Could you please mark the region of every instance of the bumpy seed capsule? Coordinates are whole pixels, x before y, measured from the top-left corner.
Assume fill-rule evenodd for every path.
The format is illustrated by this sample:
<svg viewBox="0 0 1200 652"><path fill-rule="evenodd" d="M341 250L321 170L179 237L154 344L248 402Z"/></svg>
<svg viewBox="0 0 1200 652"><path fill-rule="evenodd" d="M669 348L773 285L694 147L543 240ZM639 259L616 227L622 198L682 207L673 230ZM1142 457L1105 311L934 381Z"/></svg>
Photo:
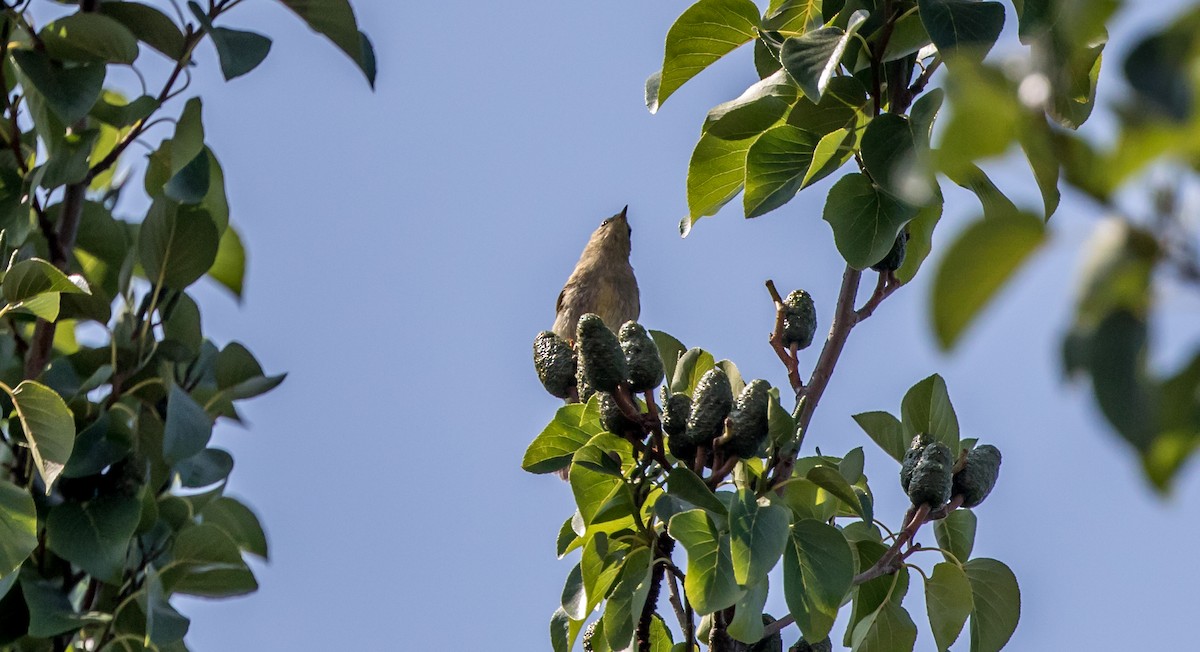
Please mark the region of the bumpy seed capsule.
<svg viewBox="0 0 1200 652"><path fill-rule="evenodd" d="M932 508L940 507L950 499L954 461L949 448L940 442L934 442L925 447L914 469L907 492L914 506L927 504Z"/></svg>
<svg viewBox="0 0 1200 652"><path fill-rule="evenodd" d="M832 652L832 643L830 637L826 638L816 643L810 643L802 638L788 650L790 652Z"/></svg>
<svg viewBox="0 0 1200 652"><path fill-rule="evenodd" d="M770 385L764 380L758 379L748 384L739 395L729 416L732 423L730 441L725 445L726 449L741 459L756 457L766 441L769 433L768 421L769 393Z"/></svg>
<svg viewBox="0 0 1200 652"><path fill-rule="evenodd" d="M878 272L894 271L900 268L903 264L906 252L906 244L910 237L908 230L902 230L898 235L891 249L885 257L877 263L871 266L871 269Z"/></svg>
<svg viewBox="0 0 1200 652"><path fill-rule="evenodd" d="M776 632L747 647L747 652L783 652L783 643L780 631ZM777 619L767 614L763 614L762 619L764 626L774 623Z"/></svg>
<svg viewBox="0 0 1200 652"><path fill-rule="evenodd" d="M640 429L638 424L626 417L622 411L613 395L607 392L599 392L599 403L601 423L606 431L622 436L627 431Z"/></svg>
<svg viewBox="0 0 1200 652"><path fill-rule="evenodd" d="M624 355L617 337L604 323L600 317L591 313L582 316L578 323L576 339L579 349L579 364L589 385L600 391L613 392L628 375L628 370Z"/></svg>
<svg viewBox="0 0 1200 652"><path fill-rule="evenodd" d="M794 344L800 349L804 349L811 345L817 326L815 305L811 296L805 290L795 290L788 295L785 300L785 312L783 338L783 344L785 348L789 348Z"/></svg>
<svg viewBox="0 0 1200 652"><path fill-rule="evenodd" d="M714 367L705 373L697 383L693 396L692 408L688 421L685 435L687 440L697 446L709 443L723 432L725 419L732 409L733 399L730 381L724 371L718 367Z"/></svg>
<svg viewBox="0 0 1200 652"><path fill-rule="evenodd" d="M686 431L688 419L690 415L692 404L691 397L684 393L675 393L667 397L665 386L660 394L663 406L662 415L662 430L669 435L681 435Z"/></svg>
<svg viewBox="0 0 1200 652"><path fill-rule="evenodd" d="M672 456L684 463L685 466L691 467L695 460L698 449L696 445L687 440L685 432L673 435L668 435L666 440L667 446Z"/></svg>
<svg viewBox="0 0 1200 652"><path fill-rule="evenodd" d="M577 391L581 402L586 403L596 393L596 389L588 382L584 363L582 359L577 359L576 379Z"/></svg>
<svg viewBox="0 0 1200 652"><path fill-rule="evenodd" d="M664 366L656 344L644 328L636 322L628 321L621 326L618 337L628 368L628 380L632 392L647 392L658 386L664 380Z"/></svg>
<svg viewBox="0 0 1200 652"><path fill-rule="evenodd" d="M904 456L900 473L900 482L903 490L907 493L914 469L927 445L932 442L932 438L928 435L924 433L918 433L911 441L910 446Z"/></svg>
<svg viewBox="0 0 1200 652"><path fill-rule="evenodd" d="M965 465L953 478L952 495L964 495L963 507L975 507L986 498L996 483L1001 462L1001 454L994 445L982 445L974 448L967 453Z"/></svg>
<svg viewBox="0 0 1200 652"><path fill-rule="evenodd" d="M569 395L571 388L576 386L576 354L568 343L551 331L543 331L536 337L533 347L534 362L539 379L547 391L553 396L566 399Z"/></svg>
<svg viewBox="0 0 1200 652"><path fill-rule="evenodd" d="M585 630L582 639L582 649L586 652L594 652L594 647L592 643L597 625L601 621L597 620L589 624Z"/></svg>

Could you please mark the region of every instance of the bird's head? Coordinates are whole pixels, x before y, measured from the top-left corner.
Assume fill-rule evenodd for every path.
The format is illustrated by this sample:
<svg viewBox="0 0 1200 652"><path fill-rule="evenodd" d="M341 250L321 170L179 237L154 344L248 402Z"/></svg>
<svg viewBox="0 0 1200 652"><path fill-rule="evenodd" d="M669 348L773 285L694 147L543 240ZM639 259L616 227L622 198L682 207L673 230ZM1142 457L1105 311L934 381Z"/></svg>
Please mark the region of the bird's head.
<svg viewBox="0 0 1200 652"><path fill-rule="evenodd" d="M602 250L609 255L617 254L628 257L631 249L631 228L628 221L627 206L617 214L604 220L592 235L586 248L598 252Z"/></svg>

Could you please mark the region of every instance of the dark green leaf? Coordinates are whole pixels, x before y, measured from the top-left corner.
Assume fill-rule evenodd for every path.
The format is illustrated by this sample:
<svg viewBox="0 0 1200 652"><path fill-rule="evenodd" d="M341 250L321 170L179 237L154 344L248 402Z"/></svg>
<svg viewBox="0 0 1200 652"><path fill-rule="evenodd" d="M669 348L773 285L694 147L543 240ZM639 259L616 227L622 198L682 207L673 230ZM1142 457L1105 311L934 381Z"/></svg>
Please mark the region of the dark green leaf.
<svg viewBox="0 0 1200 652"><path fill-rule="evenodd" d="M206 487L215 483L224 481L232 470L234 465L233 457L225 450L214 448L207 448L192 456L181 460L175 466L174 471L178 476L183 487L192 488Z"/></svg>
<svg viewBox="0 0 1200 652"><path fill-rule="evenodd" d="M0 578L12 574L37 546L37 518L34 501L30 493L5 480L0 480Z"/></svg>
<svg viewBox="0 0 1200 652"><path fill-rule="evenodd" d="M965 563L969 560L973 547L975 536L977 518L972 511L965 509L961 509L950 512L947 517L934 522L934 530L938 546L953 556L946 556L947 561L954 563Z"/></svg>
<svg viewBox="0 0 1200 652"><path fill-rule="evenodd" d="M56 583L40 578L33 572L28 571L21 574L20 582L25 604L28 606L29 620L28 633L30 637L41 638L48 638L76 630L85 625L105 622L108 618L97 613L81 614L76 613L67 596Z"/></svg>
<svg viewBox="0 0 1200 652"><path fill-rule="evenodd" d="M959 186L971 190L978 198L983 208L985 219L1000 219L1010 217L1020 212L1013 202L999 189L985 172L975 164L969 164L960 169L947 171L947 176Z"/></svg>
<svg viewBox="0 0 1200 652"><path fill-rule="evenodd" d="M64 502L52 508L47 518L46 529L47 545L51 551L78 566L88 573L108 583L119 583L132 537L140 518L141 500L133 496L102 496L86 503Z"/></svg>
<svg viewBox="0 0 1200 652"><path fill-rule="evenodd" d="M901 418L907 432L914 434L925 433L947 446L956 457L958 453L960 432L958 421L944 380L939 374L933 374L914 385L906 393L902 401Z"/></svg>
<svg viewBox="0 0 1200 652"><path fill-rule="evenodd" d="M933 635L939 650L945 652L958 637L968 617L973 610L972 587L964 571L956 563L942 562L936 565L925 586L927 611Z"/></svg>
<svg viewBox="0 0 1200 652"><path fill-rule="evenodd" d="M823 219L829 223L834 233L835 244L845 260L855 269L864 269L880 261L891 249L899 232L917 213L917 208L893 198L876 186L864 174L852 173L844 176L831 188L823 212Z"/></svg>
<svg viewBox="0 0 1200 652"><path fill-rule="evenodd" d="M682 392L690 396L693 392L698 381L706 372L714 367L716 363L711 353L698 348L692 348L687 351L679 359L672 379L670 388L672 392Z"/></svg>
<svg viewBox="0 0 1200 652"><path fill-rule="evenodd" d="M668 494L709 511L717 515L723 516L727 514L727 510L725 506L699 476L689 469L681 467L676 467L669 470L668 481Z"/></svg>
<svg viewBox="0 0 1200 652"><path fill-rule="evenodd" d="M39 32L39 37L48 55L56 60L95 63L132 64L139 54L136 36L120 22L108 16L95 13L78 12L49 22Z"/></svg>
<svg viewBox="0 0 1200 652"><path fill-rule="evenodd" d="M932 249L932 238L935 227L940 220L943 212L944 199L940 188L935 180L933 185L934 195L931 201L919 210L916 216L911 220L907 226L909 237L906 247L906 254L904 262L895 273L896 278L902 283L907 283L913 279Z"/></svg>
<svg viewBox="0 0 1200 652"><path fill-rule="evenodd" d="M759 22L759 9L749 0L701 0L684 11L668 31L662 69L647 81L646 104L651 113L655 113L664 101L687 81L725 55L754 38Z"/></svg>
<svg viewBox="0 0 1200 652"><path fill-rule="evenodd" d="M608 594L618 576L627 546L614 541L610 541L604 532L599 532L589 538L584 546L580 561L581 575L587 600L585 612L590 613Z"/></svg>
<svg viewBox="0 0 1200 652"><path fill-rule="evenodd" d="M856 414L852 417L858 424L883 450L897 461L902 461L908 443L902 423L889 413L880 411Z"/></svg>
<svg viewBox="0 0 1200 652"><path fill-rule="evenodd" d="M360 32L353 10L348 0L280 0L284 4L298 15L315 31L325 36L358 65L373 88L375 81L375 58L373 48L365 35Z"/></svg>
<svg viewBox="0 0 1200 652"><path fill-rule="evenodd" d="M580 564L576 564L569 573L562 592L561 603L564 613L573 620L584 620L587 616L587 595L584 584Z"/></svg>
<svg viewBox="0 0 1200 652"><path fill-rule="evenodd" d="M1024 213L1018 213L1003 219L982 219L967 227L949 247L941 261L933 283L930 312L935 334L941 347L946 350L952 348L969 325L1028 257L1046 242L1047 236L1042 220Z"/></svg>
<svg viewBox="0 0 1200 652"><path fill-rule="evenodd" d="M1003 28L1005 16L1003 5L997 2L978 2L967 0L919 0L918 4L920 17L931 39L943 56L952 61L955 56L981 61L994 45Z"/></svg>
<svg viewBox="0 0 1200 652"><path fill-rule="evenodd" d="M585 404L571 404L559 408L554 418L527 448L522 463L522 469L532 473L549 473L566 467L577 450L585 444L596 433L583 428L581 420L586 409Z"/></svg>
<svg viewBox="0 0 1200 652"><path fill-rule="evenodd" d="M859 10L850 16L846 29L835 27L825 27L807 32L800 36L787 38L782 45L781 60L783 66L811 101L818 103L836 71L848 44L868 17L867 11Z"/></svg>
<svg viewBox="0 0 1200 652"><path fill-rule="evenodd" d="M216 27L210 32L219 57L222 73L227 81L247 74L258 66L269 53L272 43L270 38L254 32Z"/></svg>
<svg viewBox="0 0 1200 652"><path fill-rule="evenodd" d="M818 641L828 636L846 593L851 589L855 570L854 556L847 541L838 529L820 521L805 519L793 524L791 537L785 553L784 568L784 591L786 602L802 633L807 640Z"/></svg>
<svg viewBox="0 0 1200 652"><path fill-rule="evenodd" d="M1090 339L1086 354L1087 365L1091 372L1096 401L1105 417L1121 436L1141 452L1147 450L1156 433L1159 419L1156 407L1162 402L1154 392L1157 388L1147 382L1146 359L1148 328L1144 319L1126 310L1117 310L1105 317L1096 328Z"/></svg>
<svg viewBox="0 0 1200 652"><path fill-rule="evenodd" d="M750 138L738 141L725 140L713 135L706 133L701 135L689 163L687 179L687 191L689 214L680 224L681 235L686 236L694 224L702 217L714 215L742 190L745 179L747 153L755 138Z"/></svg>
<svg viewBox="0 0 1200 652"><path fill-rule="evenodd" d="M1003 648L1015 630L1020 616L1020 592L1015 576L1005 564L993 559L977 558L966 563L966 573L971 585L974 607L971 616L971 652L997 652Z"/></svg>
<svg viewBox="0 0 1200 652"><path fill-rule="evenodd" d="M64 477L80 477L100 473L105 468L120 461L133 449L133 435L121 419L112 419L106 411L90 425L83 429L79 434L64 473ZM102 368L111 373L111 367L105 364Z"/></svg>
<svg viewBox="0 0 1200 652"><path fill-rule="evenodd" d="M927 162L919 157L914 127L906 117L891 113L886 113L876 117L868 124L862 137L861 154L865 166L873 181L885 191L913 205L922 205L932 197L931 186L931 173L927 168Z"/></svg>
<svg viewBox="0 0 1200 652"><path fill-rule="evenodd" d="M941 131L940 145L935 154L939 169L951 175L961 175L968 166L976 161L1005 153L1016 138L1025 110L1019 103L1015 86L1000 70L986 66L961 66L951 68L947 86L947 94L952 111L945 129Z"/></svg>
<svg viewBox="0 0 1200 652"><path fill-rule="evenodd" d="M107 0L99 4L99 12L121 23L141 41L170 58L177 61L183 57L185 42L182 32L172 19L158 9L141 3Z"/></svg>
<svg viewBox="0 0 1200 652"><path fill-rule="evenodd" d="M831 78L826 89L819 102L815 102L803 97L798 99L787 119L788 124L822 136L841 129L859 136L870 120L869 109L871 102L862 84L858 79L848 76L836 76Z"/></svg>
<svg viewBox="0 0 1200 652"><path fill-rule="evenodd" d="M746 588L745 592L735 605L733 618L727 625L727 633L736 640L746 643L756 643L762 639L764 631L763 610L769 591L769 584L767 576L763 576L759 582Z"/></svg>
<svg viewBox="0 0 1200 652"><path fill-rule="evenodd" d="M1059 179L1060 165L1053 143L1053 134L1043 113L1038 112L1029 116L1026 126L1018 132L1018 140L1028 160L1043 199L1045 220L1049 220L1058 207L1061 196L1059 189Z"/></svg>
<svg viewBox="0 0 1200 652"><path fill-rule="evenodd" d="M169 198L183 204L199 204L208 193L210 182L209 158L206 152L202 152L176 173L164 186L164 194Z"/></svg>
<svg viewBox="0 0 1200 652"><path fill-rule="evenodd" d="M553 613L550 624L550 638L554 652L570 652L577 636L582 627L584 621L571 620L560 607Z"/></svg>
<svg viewBox="0 0 1200 652"><path fill-rule="evenodd" d="M183 289L198 279L210 269L216 257L219 241L219 233L207 213L201 210L189 210L170 200L156 200L152 205L141 227L138 245L139 259L152 282L176 289Z"/></svg>
<svg viewBox="0 0 1200 652"><path fill-rule="evenodd" d="M35 466L43 480L48 496L55 480L60 475L71 455L76 434L73 414L60 395L48 387L35 381L26 380L21 382L13 391L11 397L32 455Z"/></svg>
<svg viewBox="0 0 1200 652"><path fill-rule="evenodd" d="M257 583L252 573L243 560L237 544L225 531L214 525L202 524L189 526L180 531L171 550L173 560L160 570L164 589L169 592L213 598L228 597L249 593L257 590Z"/></svg>
<svg viewBox="0 0 1200 652"><path fill-rule="evenodd" d="M916 644L917 628L908 612L900 605L899 600L887 600L876 610L864 616L855 626L852 634L853 648L856 652L911 652Z"/></svg>
<svg viewBox="0 0 1200 652"><path fill-rule="evenodd" d="M46 293L89 293L86 283L81 277L69 277L49 262L35 257L20 262L12 266L5 275L2 285L4 297L10 304L16 304Z"/></svg>
<svg viewBox="0 0 1200 652"><path fill-rule="evenodd" d="M11 55L32 87L42 96L53 113L65 124L72 124L84 117L100 97L105 77L105 66L101 64L89 64L65 68L42 53L32 50L12 50Z"/></svg>
<svg viewBox="0 0 1200 652"><path fill-rule="evenodd" d="M741 489L733 502L729 514L729 522L731 541L731 554L735 579L739 584L746 586L764 583L767 574L775 565L784 552L789 536L790 513L785 507L770 504L760 505L756 499L753 491Z"/></svg>
<svg viewBox="0 0 1200 652"><path fill-rule="evenodd" d="M257 516L245 505L233 498L221 496L210 503L201 510L202 523L214 525L225 531L242 550L260 557L265 560L269 558L267 539Z"/></svg>
<svg viewBox="0 0 1200 652"><path fill-rule="evenodd" d="M669 524L669 533L687 550L688 558L685 585L685 592L692 605L702 616L733 605L743 593L737 584L732 567L729 538L720 533L704 510L691 510L674 515Z"/></svg>
<svg viewBox="0 0 1200 652"><path fill-rule="evenodd" d="M679 358L686 351L686 347L677 339L665 332L656 330L648 330L649 333L654 341L664 365L665 375L665 379L672 379Z"/></svg>
<svg viewBox="0 0 1200 652"><path fill-rule="evenodd" d="M627 554L616 582L609 596L603 616L604 638L613 650L623 650L630 647L634 640L634 635L650 588L651 568L654 555L649 548L640 547Z"/></svg>
<svg viewBox="0 0 1200 652"><path fill-rule="evenodd" d="M212 420L200 405L196 403L188 393L176 385L172 385L169 395L163 441L163 455L168 462L174 463L192 456L205 449L212 434Z"/></svg>

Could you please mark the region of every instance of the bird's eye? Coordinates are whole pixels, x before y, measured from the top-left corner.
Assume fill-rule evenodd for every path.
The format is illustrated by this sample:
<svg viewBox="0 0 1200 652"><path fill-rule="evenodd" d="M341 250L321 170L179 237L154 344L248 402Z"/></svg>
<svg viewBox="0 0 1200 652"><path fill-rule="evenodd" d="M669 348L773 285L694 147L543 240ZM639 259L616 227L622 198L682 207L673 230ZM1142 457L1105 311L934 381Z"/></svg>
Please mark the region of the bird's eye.
<svg viewBox="0 0 1200 652"><path fill-rule="evenodd" d="M602 222L601 227L606 226L612 221L610 217L609 219L606 219Z"/></svg>

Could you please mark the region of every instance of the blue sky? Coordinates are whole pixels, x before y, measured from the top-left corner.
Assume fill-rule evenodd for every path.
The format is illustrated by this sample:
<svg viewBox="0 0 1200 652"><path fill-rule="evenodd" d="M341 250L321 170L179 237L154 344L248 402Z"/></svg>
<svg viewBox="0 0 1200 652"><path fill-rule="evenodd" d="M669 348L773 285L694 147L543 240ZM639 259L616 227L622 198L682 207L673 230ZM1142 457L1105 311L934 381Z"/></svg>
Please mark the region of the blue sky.
<svg viewBox="0 0 1200 652"><path fill-rule="evenodd" d="M246 3L230 14L225 26L260 30L277 39L268 61L248 77L224 84L207 44L189 93L204 96L207 139L224 166L233 217L251 253L245 304L239 305L214 286L198 289L208 336L245 342L269 371L291 374L278 391L244 405L251 428L221 427L216 440L237 458L229 491L253 505L268 529L273 561L259 568L260 592L231 601L175 600L194 621L187 639L193 650L469 649L548 650L547 625L572 562L554 559L554 534L574 507L565 484L519 470L521 454L558 405L538 385L529 356L533 336L552 324L554 299L598 221L629 205L644 324L735 361L746 377L787 382L765 339L774 315L762 281L772 277L784 292L802 286L815 296L824 331L843 268L820 212L830 179L765 217L744 221L736 205L678 238L687 161L707 108L738 95L754 78L746 51L689 83L652 117L642 105L642 82L661 65L663 37L685 2L359 2L354 3L379 56L378 92L371 93L350 61L275 3ZM1014 568L1022 587L1022 620L1009 650L1182 649L1194 644L1194 591L1200 571L1186 553L1200 534L1200 477L1190 468L1169 501L1152 496L1123 444L1105 429L1083 388L1064 385L1057 365L1058 339L1069 321L1079 248L1099 218L1095 208L1069 192L1055 221L1055 240L1011 285L950 357L937 352L927 325L928 271L898 293L854 332L807 440L833 455L864 445L881 518L894 524L905 509L892 462L857 429L849 415L878 408L895 412L907 387L935 371L945 376L964 432L1004 451L1000 483L979 514L976 554L999 558ZM1172 318L1158 330L1176 346L1195 341L1198 296L1168 292ZM943 243L980 211L973 196L946 185L947 209L936 238ZM1026 205L1039 206L1026 170L1003 164L996 181ZM1169 13L1171 5L1137 5L1138 15L1122 22L1114 52L1129 48L1128 33ZM917 649L932 649L917 581L905 602L922 628ZM1106 60L1106 93L1120 93L1115 56ZM777 596L768 609L786 611Z"/></svg>

